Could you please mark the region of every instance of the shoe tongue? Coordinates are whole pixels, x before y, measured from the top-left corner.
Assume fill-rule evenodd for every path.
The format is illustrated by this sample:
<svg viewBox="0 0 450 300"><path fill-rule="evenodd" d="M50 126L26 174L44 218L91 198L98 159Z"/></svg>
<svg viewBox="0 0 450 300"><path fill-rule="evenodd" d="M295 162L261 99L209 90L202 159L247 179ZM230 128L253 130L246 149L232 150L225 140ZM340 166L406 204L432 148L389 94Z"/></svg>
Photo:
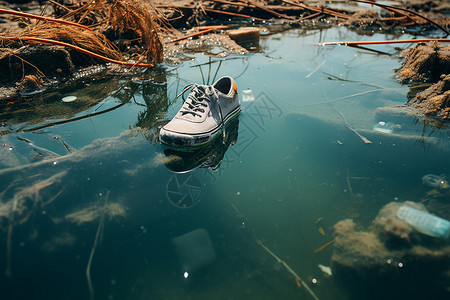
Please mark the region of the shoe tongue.
<svg viewBox="0 0 450 300"><path fill-rule="evenodd" d="M199 86L199 91L204 93L205 95L210 96L214 94L214 90L215 88L211 86L203 85L199 85L198 88Z"/></svg>

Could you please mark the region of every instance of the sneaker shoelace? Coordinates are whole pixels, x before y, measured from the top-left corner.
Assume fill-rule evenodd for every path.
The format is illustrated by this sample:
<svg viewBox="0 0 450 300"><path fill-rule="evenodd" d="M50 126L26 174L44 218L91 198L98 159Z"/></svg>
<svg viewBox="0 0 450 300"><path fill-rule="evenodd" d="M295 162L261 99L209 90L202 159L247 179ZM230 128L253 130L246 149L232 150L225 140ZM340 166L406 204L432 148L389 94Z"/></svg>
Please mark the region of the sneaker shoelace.
<svg viewBox="0 0 450 300"><path fill-rule="evenodd" d="M194 83L191 83L185 87L182 91L176 98L182 96L183 101L185 103L180 111L183 115L187 114L191 114L195 117L196 116L202 117L202 114L206 112L205 108L209 105L204 101L211 102L211 95L218 102L218 96L215 91L213 87L199 85ZM219 103L217 103L219 108L220 117L222 121L223 117L221 107ZM184 97L184 93L191 89L192 89L186 100Z"/></svg>

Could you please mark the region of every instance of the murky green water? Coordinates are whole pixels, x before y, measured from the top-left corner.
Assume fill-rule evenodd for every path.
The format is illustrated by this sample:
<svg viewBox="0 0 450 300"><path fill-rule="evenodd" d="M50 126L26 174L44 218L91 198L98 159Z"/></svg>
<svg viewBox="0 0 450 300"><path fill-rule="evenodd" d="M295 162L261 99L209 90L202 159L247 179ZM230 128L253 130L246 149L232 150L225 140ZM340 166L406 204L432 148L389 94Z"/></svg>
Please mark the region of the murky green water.
<svg viewBox="0 0 450 300"><path fill-rule="evenodd" d="M38 112L3 112L0 182L0 285L3 299L235 299L314 299L300 281L300 288L293 275L270 254L270 250L293 269L320 299L361 299L361 288L367 297L381 292L383 299L401 299L405 281L422 281L421 273L414 271L414 260L406 257L390 271L400 283L387 286L381 279L365 286L352 285L353 278L334 272L331 260L335 244L315 252L320 247L333 240L333 225L344 219L352 218L360 230L366 230L383 206L391 202L422 201L432 189L420 180L426 174L449 174L449 135L447 127L436 129L414 118L399 117L391 119L377 108L404 105L409 88L398 84L393 76L402 61L394 56L384 56L345 47L319 47L311 44L320 41L394 39L389 35L360 36L344 29L293 30L265 37L260 42L261 52L242 56L232 56L222 59L191 53L192 60L175 66L167 65L147 73L116 76L92 82L88 80L49 95L36 96L33 100L44 104ZM242 102L240 119L228 128L224 139L199 152L180 156L165 149L156 141L159 127L172 117L180 107L180 99L172 103L175 96L188 83L211 82L224 74L235 77L240 93L251 88L255 102ZM379 121L397 123L393 135L372 130ZM332 267L333 275L328 276L319 269L318 264ZM449 289L433 294L433 299L446 299ZM68 95L78 96L74 102L64 103L59 100ZM421 299L436 287L424 284ZM387 45L376 48L393 54L395 46ZM445 191L437 190L439 196L449 201ZM446 281L438 272L434 282ZM372 143L367 143L349 128L353 129ZM72 117L80 120L63 123ZM407 279L401 274L407 269Z"/></svg>

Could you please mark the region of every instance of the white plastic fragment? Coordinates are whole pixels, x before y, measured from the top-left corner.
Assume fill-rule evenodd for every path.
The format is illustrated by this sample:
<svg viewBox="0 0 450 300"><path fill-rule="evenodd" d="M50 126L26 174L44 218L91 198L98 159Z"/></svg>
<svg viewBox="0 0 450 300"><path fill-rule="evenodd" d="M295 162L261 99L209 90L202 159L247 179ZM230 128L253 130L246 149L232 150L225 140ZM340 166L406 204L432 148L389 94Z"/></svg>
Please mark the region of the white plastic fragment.
<svg viewBox="0 0 450 300"><path fill-rule="evenodd" d="M248 89L247 90L243 90L242 93L242 101L245 102L254 102L255 100L255 98L253 94L252 90Z"/></svg>
<svg viewBox="0 0 450 300"><path fill-rule="evenodd" d="M72 102L76 100L78 98L75 96L67 96L61 99L63 100L61 101L66 102Z"/></svg>
<svg viewBox="0 0 450 300"><path fill-rule="evenodd" d="M332 274L331 268L327 266L321 265L323 264L318 264L318 266L322 272L329 276L333 275Z"/></svg>

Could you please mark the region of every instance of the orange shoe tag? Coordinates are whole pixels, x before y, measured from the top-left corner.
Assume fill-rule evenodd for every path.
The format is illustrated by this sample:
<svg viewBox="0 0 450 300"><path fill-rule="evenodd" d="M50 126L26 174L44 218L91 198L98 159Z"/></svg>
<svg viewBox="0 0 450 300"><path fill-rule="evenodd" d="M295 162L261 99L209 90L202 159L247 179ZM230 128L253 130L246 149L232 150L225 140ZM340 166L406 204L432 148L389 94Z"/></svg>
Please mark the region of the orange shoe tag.
<svg viewBox="0 0 450 300"><path fill-rule="evenodd" d="M233 79L233 88L236 94L238 94L237 86L235 81Z"/></svg>

